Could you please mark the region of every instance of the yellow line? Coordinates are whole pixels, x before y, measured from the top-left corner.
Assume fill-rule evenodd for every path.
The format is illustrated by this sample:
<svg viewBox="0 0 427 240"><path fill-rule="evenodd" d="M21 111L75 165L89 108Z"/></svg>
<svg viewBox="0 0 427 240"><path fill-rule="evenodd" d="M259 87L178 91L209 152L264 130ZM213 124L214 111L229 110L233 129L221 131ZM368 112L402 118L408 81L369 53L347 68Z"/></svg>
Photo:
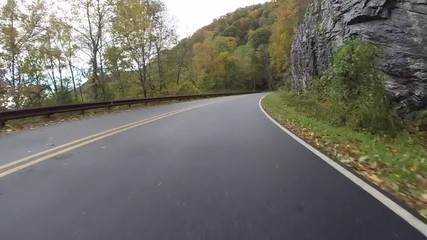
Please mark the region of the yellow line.
<svg viewBox="0 0 427 240"><path fill-rule="evenodd" d="M56 151L69 146L80 143L80 142L89 140L96 137L128 127L137 124L166 115L168 115L179 111L181 110L176 111L164 114L150 118L140 121L125 125L112 129L99 133L80 139L74 141L57 147L46 150L30 156L25 157L21 159L5 164L0 166L0 170L2 170L21 163L32 159L37 157L41 157L42 156Z"/></svg>
<svg viewBox="0 0 427 240"><path fill-rule="evenodd" d="M15 161L0 166L0 171L10 167L17 165L17 166L5 171L0 173L0 179L11 174L42 162L75 149L120 133L137 127L141 126L163 119L185 112L189 111L208 105L215 103L216 102L210 102L210 103L199 105L195 107L188 108L175 111L167 113L147 119L126 125L113 129L86 137L67 144L62 145ZM28 161L32 159L35 160Z"/></svg>

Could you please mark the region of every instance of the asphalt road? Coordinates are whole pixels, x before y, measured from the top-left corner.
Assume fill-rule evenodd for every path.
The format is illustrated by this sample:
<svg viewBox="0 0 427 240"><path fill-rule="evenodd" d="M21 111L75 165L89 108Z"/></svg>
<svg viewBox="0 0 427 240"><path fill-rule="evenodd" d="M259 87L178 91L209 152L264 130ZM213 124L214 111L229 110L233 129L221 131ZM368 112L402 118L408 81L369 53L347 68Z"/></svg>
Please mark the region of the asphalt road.
<svg viewBox="0 0 427 240"><path fill-rule="evenodd" d="M146 240L167 239L267 239L384 240L413 240L426 239L422 234L374 198L282 131L263 114L258 105L262 94L181 103L60 124L0 137L0 165L94 134L172 111L193 107L197 108L150 122L65 152L60 155L0 178L0 240L6 240L111 239L123 240L128 239Z"/></svg>

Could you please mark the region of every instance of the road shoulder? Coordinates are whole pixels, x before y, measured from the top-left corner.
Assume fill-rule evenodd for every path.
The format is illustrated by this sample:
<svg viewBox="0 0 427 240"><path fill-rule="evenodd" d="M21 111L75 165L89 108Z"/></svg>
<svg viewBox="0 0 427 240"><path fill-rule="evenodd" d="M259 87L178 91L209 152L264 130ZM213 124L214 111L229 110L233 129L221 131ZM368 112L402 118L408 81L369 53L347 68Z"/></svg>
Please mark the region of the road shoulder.
<svg viewBox="0 0 427 240"><path fill-rule="evenodd" d="M381 186L374 181L362 175L356 170L356 171L343 164L343 162L338 163L338 161L332 159L322 152L327 152L316 140L315 134L306 126L301 125L295 126L295 124L289 124L289 119L287 119L276 109L272 109L266 100L273 98L275 93L265 96L260 100L259 105L260 108L267 117L284 132L289 135L319 157L321 159L338 171L367 192L415 228L426 236L427 236L427 227L425 219L420 215L405 206L405 208L398 204L399 200L392 200L393 197L389 197L387 193L380 189ZM311 136L310 138L305 137L306 135ZM310 134L303 134L307 132ZM368 183L367 180L371 180Z"/></svg>

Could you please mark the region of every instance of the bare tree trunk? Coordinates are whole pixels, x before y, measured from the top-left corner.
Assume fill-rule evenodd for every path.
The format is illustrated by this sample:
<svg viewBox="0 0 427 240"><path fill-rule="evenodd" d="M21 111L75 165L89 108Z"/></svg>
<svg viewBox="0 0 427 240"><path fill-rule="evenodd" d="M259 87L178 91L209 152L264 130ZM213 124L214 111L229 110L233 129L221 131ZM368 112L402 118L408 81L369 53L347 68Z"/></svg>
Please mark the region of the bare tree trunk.
<svg viewBox="0 0 427 240"><path fill-rule="evenodd" d="M59 76L61 91L65 90L64 89L64 85L62 73L61 63L59 59L58 61L58 68Z"/></svg>
<svg viewBox="0 0 427 240"><path fill-rule="evenodd" d="M143 92L144 98L147 98L147 67L145 63L143 66Z"/></svg>
<svg viewBox="0 0 427 240"><path fill-rule="evenodd" d="M12 65L11 69L12 75L11 74L12 82L12 86L15 91L16 85L15 71L16 65L16 50L17 46L12 46ZM11 29L14 29L14 20L12 16L11 19L11 23L10 25ZM16 45L16 44L17 43L13 44Z"/></svg>
<svg viewBox="0 0 427 240"><path fill-rule="evenodd" d="M37 106L41 107L42 106L41 99L41 92L44 90L40 89L37 89L36 99L37 105ZM39 76L36 76L36 84L39 88L40 84L40 80Z"/></svg>
<svg viewBox="0 0 427 240"><path fill-rule="evenodd" d="M53 66L54 66L53 61L52 57L51 59L50 57L51 71L51 77L53 82L55 95L57 96L58 92L58 86L56 81L55 72Z"/></svg>
<svg viewBox="0 0 427 240"><path fill-rule="evenodd" d="M68 60L68 65L70 70L72 83L73 85L73 89L74 97L77 103L79 101L78 98L77 90L76 85L74 73L74 71L71 60Z"/></svg>
<svg viewBox="0 0 427 240"><path fill-rule="evenodd" d="M164 77L164 73L161 61L161 50L159 46L157 44L156 47L156 56L158 71L160 85L159 83L159 90L161 91L166 88L166 85Z"/></svg>
<svg viewBox="0 0 427 240"><path fill-rule="evenodd" d="M103 58L103 51L102 53L103 45L102 27L101 25L98 25L98 31L99 45L98 49L99 61L100 79L99 85L100 85L102 93L103 97L102 95L103 100L107 100L106 91L105 81L104 77L105 77L104 73ZM99 20L99 24L102 20L100 15ZM98 4L99 6L99 2L98 0Z"/></svg>
<svg viewBox="0 0 427 240"><path fill-rule="evenodd" d="M79 91L81 99L81 102L84 102L84 99L82 89L81 84L79 84Z"/></svg>
<svg viewBox="0 0 427 240"><path fill-rule="evenodd" d="M99 78L98 71L97 56L97 55L95 52L92 61L92 77L91 75L92 82L92 92L94 100L97 101L99 100L98 87Z"/></svg>
<svg viewBox="0 0 427 240"><path fill-rule="evenodd" d="M124 98L125 96L123 81L122 81L120 69L119 69L117 65L117 81L119 82L119 86L120 98Z"/></svg>
<svg viewBox="0 0 427 240"><path fill-rule="evenodd" d="M182 69L184 66L185 59L187 48L185 44L185 48L184 48L180 57L180 60L178 66L178 71L176 80L176 84L179 85L180 80L182 71Z"/></svg>
<svg viewBox="0 0 427 240"><path fill-rule="evenodd" d="M143 76L142 74L143 80L142 84L143 90L144 99L145 98L147 98L147 63L146 65L147 59L145 58L147 58L145 50L146 50L144 45L142 48L142 70Z"/></svg>
<svg viewBox="0 0 427 240"><path fill-rule="evenodd" d="M98 69L98 54L97 56L99 49L99 36L94 36L91 19L90 12L90 1L86 2L86 15L89 29L89 36L91 48L91 54L92 74L91 78L92 82L92 92L94 100L97 101L99 100L98 87L99 80ZM97 0L98 6L99 8L99 0ZM97 33L99 33L99 29L96 29Z"/></svg>
<svg viewBox="0 0 427 240"><path fill-rule="evenodd" d="M61 62L62 61L58 60L58 70L59 74L60 88L60 103L62 104L66 103L66 99L65 95L66 91L64 84L64 80L62 74Z"/></svg>
<svg viewBox="0 0 427 240"><path fill-rule="evenodd" d="M176 84L179 85L181 75L182 67L183 67L181 63L178 68L178 71L176 80Z"/></svg>
<svg viewBox="0 0 427 240"><path fill-rule="evenodd" d="M15 58L16 58L14 50L12 52L12 63L11 70L12 86L14 90L16 88L16 84L15 73L16 62Z"/></svg>

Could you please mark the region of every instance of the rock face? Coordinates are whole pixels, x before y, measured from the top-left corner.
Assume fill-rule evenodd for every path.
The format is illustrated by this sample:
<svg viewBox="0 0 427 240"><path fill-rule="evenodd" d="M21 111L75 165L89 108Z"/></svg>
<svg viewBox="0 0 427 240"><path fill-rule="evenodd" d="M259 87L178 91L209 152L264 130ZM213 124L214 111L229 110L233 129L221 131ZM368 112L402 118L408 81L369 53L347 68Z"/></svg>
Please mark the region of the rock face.
<svg viewBox="0 0 427 240"><path fill-rule="evenodd" d="M427 0L313 0L304 20L295 38L292 49L292 65L293 87L304 90L312 83L313 79L329 66L333 51L342 44L345 39L355 35L382 47L384 51L384 57L381 63L381 67L387 78L387 88L392 99L397 102L399 112L404 115L423 108L427 105Z"/></svg>

